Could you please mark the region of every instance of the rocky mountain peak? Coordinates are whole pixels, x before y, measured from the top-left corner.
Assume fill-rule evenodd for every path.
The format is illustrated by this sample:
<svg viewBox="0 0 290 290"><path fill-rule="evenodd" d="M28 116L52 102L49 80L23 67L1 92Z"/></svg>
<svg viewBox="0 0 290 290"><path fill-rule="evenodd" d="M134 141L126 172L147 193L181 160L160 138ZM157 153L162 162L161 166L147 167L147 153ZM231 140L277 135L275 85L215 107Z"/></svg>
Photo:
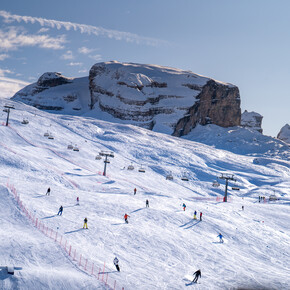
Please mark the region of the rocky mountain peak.
<svg viewBox="0 0 290 290"><path fill-rule="evenodd" d="M287 125L283 126L278 134L277 138L289 144L290 144L290 126L289 124L285 124Z"/></svg>

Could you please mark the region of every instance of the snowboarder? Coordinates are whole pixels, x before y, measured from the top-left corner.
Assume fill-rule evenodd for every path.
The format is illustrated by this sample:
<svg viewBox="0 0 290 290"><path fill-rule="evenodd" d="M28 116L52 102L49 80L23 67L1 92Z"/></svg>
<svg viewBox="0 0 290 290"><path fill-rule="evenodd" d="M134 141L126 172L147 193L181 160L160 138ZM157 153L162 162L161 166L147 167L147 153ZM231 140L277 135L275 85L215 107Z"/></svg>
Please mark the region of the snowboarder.
<svg viewBox="0 0 290 290"><path fill-rule="evenodd" d="M200 221L202 221L202 212L200 212Z"/></svg>
<svg viewBox="0 0 290 290"><path fill-rule="evenodd" d="M125 214L124 217L125 223L129 224L128 223L128 217L131 217L129 215Z"/></svg>
<svg viewBox="0 0 290 290"><path fill-rule="evenodd" d="M62 215L63 210L63 206L60 206L59 210L57 215Z"/></svg>
<svg viewBox="0 0 290 290"><path fill-rule="evenodd" d="M137 190L138 189L134 188L134 195L136 195Z"/></svg>
<svg viewBox="0 0 290 290"><path fill-rule="evenodd" d="M196 215L197 213L195 209L194 214L194 220L198 219L197 218Z"/></svg>
<svg viewBox="0 0 290 290"><path fill-rule="evenodd" d="M185 211L186 207L185 203L184 202L182 206L184 211Z"/></svg>
<svg viewBox="0 0 290 290"><path fill-rule="evenodd" d="M150 200L146 199L146 207L149 207L149 201Z"/></svg>
<svg viewBox="0 0 290 290"><path fill-rule="evenodd" d="M115 265L118 272L120 271L119 264L118 266L119 261L117 257L115 257L113 261L114 265Z"/></svg>
<svg viewBox="0 0 290 290"><path fill-rule="evenodd" d="M50 190L51 192L50 186L47 190L46 195L50 195Z"/></svg>
<svg viewBox="0 0 290 290"><path fill-rule="evenodd" d="M88 229L87 222L88 221L86 217L84 220L84 224L83 228L84 228Z"/></svg>
<svg viewBox="0 0 290 290"><path fill-rule="evenodd" d="M79 205L79 197L77 197L76 201L76 205Z"/></svg>
<svg viewBox="0 0 290 290"><path fill-rule="evenodd" d="M223 237L221 233L218 234L220 235L216 236L220 238L220 243L221 243L225 242L223 241Z"/></svg>
<svg viewBox="0 0 290 290"><path fill-rule="evenodd" d="M195 275L195 276L192 282L195 283L197 283L198 278L201 277L201 272L202 271L198 270L194 273L192 274Z"/></svg>

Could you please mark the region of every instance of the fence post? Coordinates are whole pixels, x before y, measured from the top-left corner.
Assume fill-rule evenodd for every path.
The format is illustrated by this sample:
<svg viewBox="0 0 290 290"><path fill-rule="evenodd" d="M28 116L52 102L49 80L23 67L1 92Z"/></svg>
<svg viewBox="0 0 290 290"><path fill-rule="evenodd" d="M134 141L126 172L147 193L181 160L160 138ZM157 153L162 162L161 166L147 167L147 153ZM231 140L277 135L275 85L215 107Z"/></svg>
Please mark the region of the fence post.
<svg viewBox="0 0 290 290"><path fill-rule="evenodd" d="M55 241L56 243L57 240L58 232L56 232Z"/></svg>
<svg viewBox="0 0 290 290"><path fill-rule="evenodd" d="M79 266L81 266L81 264L82 254L80 255Z"/></svg>
<svg viewBox="0 0 290 290"><path fill-rule="evenodd" d="M70 244L69 252L69 256L71 256L71 246Z"/></svg>
<svg viewBox="0 0 290 290"><path fill-rule="evenodd" d="M36 218L35 225L37 228L38 226L38 218Z"/></svg>

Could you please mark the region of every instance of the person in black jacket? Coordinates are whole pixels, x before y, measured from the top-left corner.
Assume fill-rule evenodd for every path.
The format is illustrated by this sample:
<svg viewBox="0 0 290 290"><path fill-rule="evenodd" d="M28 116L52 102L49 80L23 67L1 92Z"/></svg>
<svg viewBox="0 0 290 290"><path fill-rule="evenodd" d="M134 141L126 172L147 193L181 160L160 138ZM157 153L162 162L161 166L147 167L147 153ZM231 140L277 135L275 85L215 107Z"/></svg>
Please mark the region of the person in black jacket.
<svg viewBox="0 0 290 290"><path fill-rule="evenodd" d="M201 277L201 272L202 271L198 270L194 273L192 274L195 275L195 276L192 282L195 283L197 283L198 278Z"/></svg>
<svg viewBox="0 0 290 290"><path fill-rule="evenodd" d="M118 272L120 271L120 269L119 264L118 266L119 261L117 257L115 257L113 261L114 265L115 265Z"/></svg>
<svg viewBox="0 0 290 290"><path fill-rule="evenodd" d="M57 215L62 215L63 210L63 206L60 206L59 210Z"/></svg>
<svg viewBox="0 0 290 290"><path fill-rule="evenodd" d="M51 192L50 186L47 190L46 195L50 195L50 190Z"/></svg>
<svg viewBox="0 0 290 290"><path fill-rule="evenodd" d="M87 222L88 221L86 217L84 220L84 224L83 228L86 229L84 228L88 229Z"/></svg>

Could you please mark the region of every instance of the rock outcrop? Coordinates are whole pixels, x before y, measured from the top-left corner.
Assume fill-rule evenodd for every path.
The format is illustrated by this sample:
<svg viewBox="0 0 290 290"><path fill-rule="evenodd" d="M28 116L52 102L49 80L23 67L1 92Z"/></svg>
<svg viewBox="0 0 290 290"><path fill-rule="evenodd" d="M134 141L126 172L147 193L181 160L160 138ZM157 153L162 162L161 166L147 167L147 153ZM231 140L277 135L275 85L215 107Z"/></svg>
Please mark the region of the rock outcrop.
<svg viewBox="0 0 290 290"><path fill-rule="evenodd" d="M243 127L247 127L255 130L261 133L263 132L262 126L262 122L263 116L258 113L254 112L249 112L246 110L242 113L241 120L241 126Z"/></svg>
<svg viewBox="0 0 290 290"><path fill-rule="evenodd" d="M278 134L277 138L289 144L290 144L290 126L289 124L285 124L287 125L283 126Z"/></svg>
<svg viewBox="0 0 290 290"><path fill-rule="evenodd" d="M198 123L204 125L211 123L224 127L235 126L240 125L241 112L240 109L240 97L238 88L230 84L223 83L186 71L153 65L144 65L128 63L112 62L94 64L89 73L91 101L91 108L99 107L103 111L108 113L114 117L121 120L129 121L133 124L153 130L180 136L188 134Z"/></svg>

